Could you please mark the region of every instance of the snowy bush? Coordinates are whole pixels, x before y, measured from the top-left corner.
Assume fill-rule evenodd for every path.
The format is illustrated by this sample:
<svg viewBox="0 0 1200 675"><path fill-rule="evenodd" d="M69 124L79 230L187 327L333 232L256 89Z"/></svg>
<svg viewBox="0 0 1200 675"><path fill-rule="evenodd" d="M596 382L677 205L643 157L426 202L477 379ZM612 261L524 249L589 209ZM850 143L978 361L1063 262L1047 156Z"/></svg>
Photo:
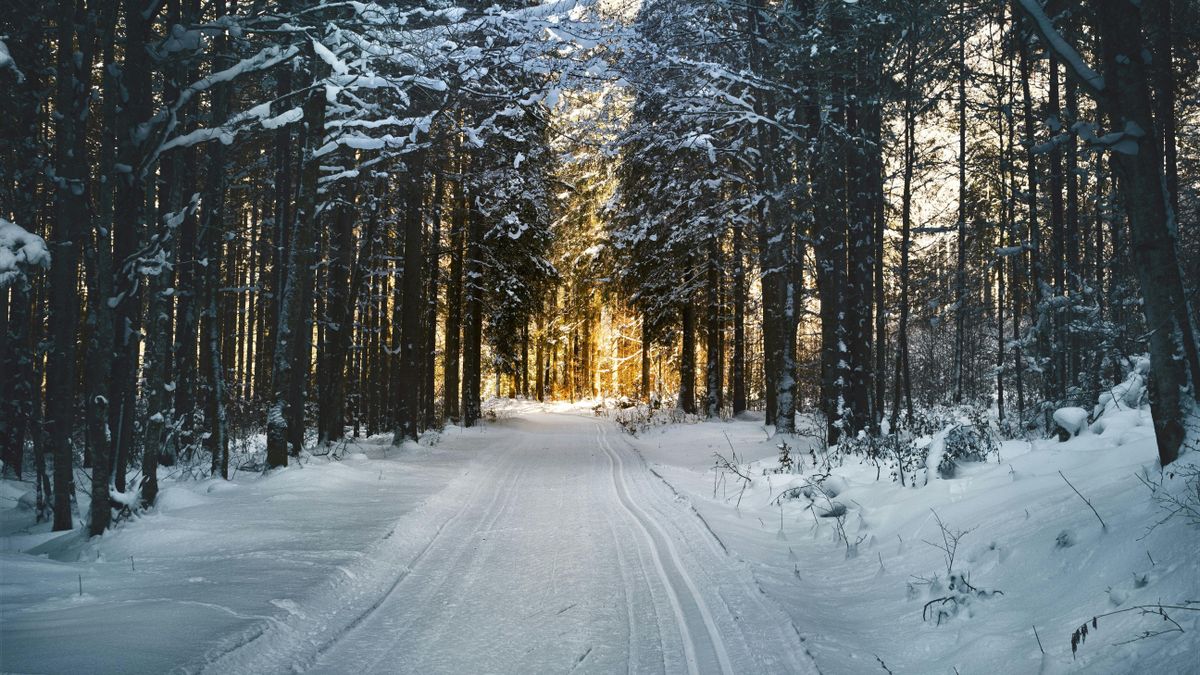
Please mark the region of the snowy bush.
<svg viewBox="0 0 1200 675"><path fill-rule="evenodd" d="M916 486L915 480L918 471L925 466L928 449L928 443L922 443L908 435L890 434L881 438L880 453L889 463L891 477L894 482L898 482L905 486Z"/></svg>
<svg viewBox="0 0 1200 675"><path fill-rule="evenodd" d="M998 459L1000 444L998 436L992 428L985 412L978 410L971 410L966 413L966 420L958 423L946 430L943 441L944 451L937 465L937 473L943 478L953 478L962 462L982 462L994 457Z"/></svg>
<svg viewBox="0 0 1200 675"><path fill-rule="evenodd" d="M614 421L626 432L633 436L638 436L650 428L675 424L688 424L697 423L702 420L698 415L686 413L675 407L657 407L645 404L635 404L624 408L624 406L606 410L606 416Z"/></svg>

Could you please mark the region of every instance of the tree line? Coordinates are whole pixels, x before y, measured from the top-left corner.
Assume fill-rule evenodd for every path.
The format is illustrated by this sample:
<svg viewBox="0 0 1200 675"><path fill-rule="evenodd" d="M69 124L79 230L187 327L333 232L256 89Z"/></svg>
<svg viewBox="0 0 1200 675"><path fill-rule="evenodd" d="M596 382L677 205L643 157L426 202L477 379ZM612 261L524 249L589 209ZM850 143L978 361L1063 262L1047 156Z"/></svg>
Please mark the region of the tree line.
<svg viewBox="0 0 1200 675"><path fill-rule="evenodd" d="M363 434L392 433L397 445L447 421L473 426L488 392L543 399L622 394L649 400L670 393L682 411L713 417L759 408L779 432L795 432L796 410L819 410L830 443L909 425L915 408L950 402L992 407L1010 432L1044 428L1054 407L1092 402L1148 349L1156 431L1164 465L1176 456L1199 373L1193 311L1197 277L1196 97L1200 15L1192 3L1162 0L1042 4L1033 0L797 0L785 3L659 0L631 7L567 3L478 5L239 0L55 0L0 17L1 217L48 242L50 267L0 276L0 438L6 470L35 476L39 513L70 529L75 488L92 494L88 530L103 532L113 514L154 504L160 469L210 473L284 466L306 450ZM259 434L266 452L246 460L236 448Z"/></svg>
<svg viewBox="0 0 1200 675"><path fill-rule="evenodd" d="M1193 312L1197 273L1196 250L1196 182L1185 154L1195 143L1198 38L1195 4L1178 2L904 2L701 3L680 1L644 4L638 22L642 64L622 160L612 234L615 272L646 319L649 339L680 342L679 406L716 416L728 390L732 414L747 409L746 323L759 323L764 351L762 397L768 422L791 431L797 406L823 412L828 442L910 424L916 405L961 404L992 408L1009 433L1048 429L1054 408L1091 404L1130 369L1130 357L1149 351L1151 394L1161 461L1176 457L1200 373ZM762 314L748 318L744 307L757 293Z"/></svg>

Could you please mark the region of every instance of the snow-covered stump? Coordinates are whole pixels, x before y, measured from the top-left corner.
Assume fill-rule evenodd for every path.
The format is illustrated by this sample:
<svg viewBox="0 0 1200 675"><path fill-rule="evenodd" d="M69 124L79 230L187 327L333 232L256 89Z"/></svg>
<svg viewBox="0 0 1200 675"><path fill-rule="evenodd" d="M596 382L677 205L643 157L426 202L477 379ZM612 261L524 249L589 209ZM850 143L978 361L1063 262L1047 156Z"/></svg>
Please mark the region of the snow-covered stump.
<svg viewBox="0 0 1200 675"><path fill-rule="evenodd" d="M1088 413L1085 409L1077 407L1064 407L1055 411L1052 418L1058 427L1059 440L1064 442L1079 435L1087 426L1088 420Z"/></svg>

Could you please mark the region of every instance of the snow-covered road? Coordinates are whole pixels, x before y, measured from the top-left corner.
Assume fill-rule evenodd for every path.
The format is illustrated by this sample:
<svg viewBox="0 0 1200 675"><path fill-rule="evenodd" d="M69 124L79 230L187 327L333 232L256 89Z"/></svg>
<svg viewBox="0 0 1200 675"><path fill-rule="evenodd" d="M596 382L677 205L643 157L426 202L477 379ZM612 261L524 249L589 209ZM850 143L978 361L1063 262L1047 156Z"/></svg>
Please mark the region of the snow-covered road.
<svg viewBox="0 0 1200 675"><path fill-rule="evenodd" d="M254 672L283 668L333 673L562 673L573 672L805 673L817 671L787 615L759 590L748 569L727 555L699 517L652 473L611 422L572 415L537 414L501 421L484 436L489 442L469 480L455 481L438 498L453 505L412 560L394 560L393 577L382 596L332 614L321 606L297 608L295 621L277 626L210 663L210 670ZM396 537L412 535L399 525Z"/></svg>

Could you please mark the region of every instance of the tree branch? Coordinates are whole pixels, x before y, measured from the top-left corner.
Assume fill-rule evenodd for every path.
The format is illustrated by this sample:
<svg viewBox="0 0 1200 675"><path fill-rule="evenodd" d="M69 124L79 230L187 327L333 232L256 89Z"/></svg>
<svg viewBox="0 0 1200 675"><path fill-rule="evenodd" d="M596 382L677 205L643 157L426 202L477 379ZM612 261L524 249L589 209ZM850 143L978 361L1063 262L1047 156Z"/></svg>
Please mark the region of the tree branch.
<svg viewBox="0 0 1200 675"><path fill-rule="evenodd" d="M1095 100L1105 95L1105 81L1102 75L1088 66L1079 53L1057 30L1037 0L1013 0L1013 6L1030 19L1050 50L1067 66L1066 70Z"/></svg>

